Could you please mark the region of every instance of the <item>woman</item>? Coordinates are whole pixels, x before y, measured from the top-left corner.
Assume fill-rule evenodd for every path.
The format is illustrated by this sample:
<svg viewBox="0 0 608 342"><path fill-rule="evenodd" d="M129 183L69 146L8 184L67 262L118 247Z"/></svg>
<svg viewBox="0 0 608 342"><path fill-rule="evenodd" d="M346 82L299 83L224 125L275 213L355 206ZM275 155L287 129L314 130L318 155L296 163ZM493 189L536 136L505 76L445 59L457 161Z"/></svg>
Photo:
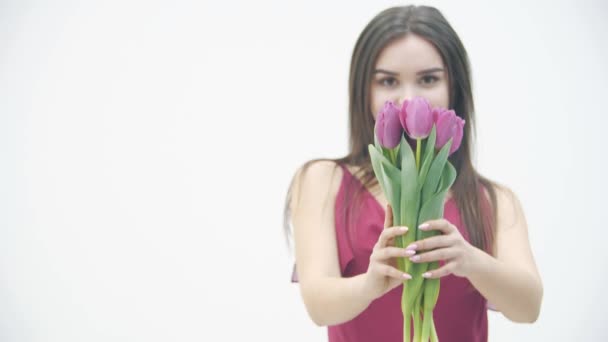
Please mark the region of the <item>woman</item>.
<svg viewBox="0 0 608 342"><path fill-rule="evenodd" d="M426 276L441 279L441 288L434 314L435 324L440 341L487 341L487 302L511 321L532 323L538 318L543 294L543 287L530 247L524 214L517 196L506 187L477 174L471 162L474 116L470 69L467 54L457 35L438 9L425 6L391 7L378 14L365 28L358 39L352 57L350 75L350 153L343 158L310 160L297 171L288 192L285 215L286 229L291 216L294 230L297 272L294 265L293 281L299 281L303 300L311 318L318 326L328 326L329 341L403 341L403 324L400 303L403 282L412 277L396 269L396 257L409 257L415 262L440 261L440 267ZM404 249L395 247L393 238L408 231L392 225L392 212L374 176L367 147L373 140L375 117L387 100L392 100L400 107L403 101L417 96L426 98L432 106L453 109L466 123L460 148L448 158L459 174L447 196L443 219L428 221L429 229L440 231L441 235L416 242Z"/></svg>

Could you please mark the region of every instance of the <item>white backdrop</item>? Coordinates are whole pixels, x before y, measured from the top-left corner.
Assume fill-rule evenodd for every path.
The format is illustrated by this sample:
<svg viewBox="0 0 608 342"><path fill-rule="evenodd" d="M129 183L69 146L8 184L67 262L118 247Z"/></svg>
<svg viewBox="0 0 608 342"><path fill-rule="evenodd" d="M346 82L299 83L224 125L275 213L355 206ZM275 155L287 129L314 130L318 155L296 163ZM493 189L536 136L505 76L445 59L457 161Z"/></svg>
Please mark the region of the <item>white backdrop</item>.
<svg viewBox="0 0 608 342"><path fill-rule="evenodd" d="M0 268L0 341L325 341L327 328L316 327L307 315L297 284L289 283L293 260L282 235L282 211L288 184L297 167L310 158L343 156L347 148L347 75L355 40L368 21L384 8L404 3L391 1L253 1L207 2L145 1L31 2L5 0L0 3ZM534 325L516 324L490 311L490 341L599 341L608 339L606 286L608 259L604 195L608 189L602 125L608 124L604 106L608 90L607 3L600 1L574 1L429 1L440 9L460 35L471 57L479 130L476 164L481 173L514 189L524 205L534 253L544 281L544 300L540 318Z"/></svg>

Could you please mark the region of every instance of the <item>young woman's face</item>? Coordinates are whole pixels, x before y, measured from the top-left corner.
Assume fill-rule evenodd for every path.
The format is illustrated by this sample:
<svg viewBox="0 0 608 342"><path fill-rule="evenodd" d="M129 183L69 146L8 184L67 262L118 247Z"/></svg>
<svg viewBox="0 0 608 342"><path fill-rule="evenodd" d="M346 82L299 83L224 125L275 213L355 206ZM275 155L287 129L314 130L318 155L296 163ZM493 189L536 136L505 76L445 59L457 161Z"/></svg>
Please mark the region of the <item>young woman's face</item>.
<svg viewBox="0 0 608 342"><path fill-rule="evenodd" d="M387 100L392 100L400 107L404 99L409 100L416 96L425 97L433 107L449 108L449 85L447 71L439 53L432 44L416 35L412 34L407 35L390 43L381 51L373 71L371 89L371 102L374 119Z"/></svg>

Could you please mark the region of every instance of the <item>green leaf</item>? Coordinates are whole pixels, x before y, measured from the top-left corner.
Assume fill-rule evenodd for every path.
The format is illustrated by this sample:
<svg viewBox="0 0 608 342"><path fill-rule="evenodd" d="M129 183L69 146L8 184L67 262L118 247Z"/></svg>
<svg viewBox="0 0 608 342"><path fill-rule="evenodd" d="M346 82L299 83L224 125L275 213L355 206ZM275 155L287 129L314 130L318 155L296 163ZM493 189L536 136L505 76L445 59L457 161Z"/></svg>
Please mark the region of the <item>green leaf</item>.
<svg viewBox="0 0 608 342"><path fill-rule="evenodd" d="M374 145L376 149L380 152L382 151L381 148L381 146L378 139L377 135L374 132Z"/></svg>
<svg viewBox="0 0 608 342"><path fill-rule="evenodd" d="M400 144L395 148L396 158L396 165L399 169L401 166L401 159L402 161L401 154L401 144Z"/></svg>
<svg viewBox="0 0 608 342"><path fill-rule="evenodd" d="M380 143L376 134L374 132L374 145L379 154L388 159L389 158L387 149L384 148Z"/></svg>
<svg viewBox="0 0 608 342"><path fill-rule="evenodd" d="M400 175L400 171L395 164L394 166L389 159L384 155L376 148L375 149L375 153L376 157L380 163L384 164L385 168L387 169L387 173L391 176L392 179L400 178L399 173ZM370 149L370 159L372 154Z"/></svg>
<svg viewBox="0 0 608 342"><path fill-rule="evenodd" d="M404 225L410 228L416 227L420 195L420 188L418 182L418 175L415 158L412 149L406 140L403 136L400 144L401 158L401 200L400 204L401 220L400 225ZM414 241L415 235L411 233L404 236L399 236L397 240L399 247L404 247L408 244ZM414 228L410 231L414 232Z"/></svg>
<svg viewBox="0 0 608 342"><path fill-rule="evenodd" d="M428 138L426 139L425 148L423 159L422 166L420 170L420 176L418 181L420 185L424 185L427 175L427 174L433 160L434 156L436 140L436 125L434 124L432 128L431 132Z"/></svg>
<svg viewBox="0 0 608 342"><path fill-rule="evenodd" d="M374 172L383 192L393 209L393 213L394 225L398 225L401 216L399 210L399 206L401 186L400 170L393 165L391 163L386 157L379 153L377 149L371 145L369 145L370 158Z"/></svg>
<svg viewBox="0 0 608 342"><path fill-rule="evenodd" d="M421 332L422 332L420 306L421 308L421 296L417 296L414 306L414 341L422 341L421 338Z"/></svg>
<svg viewBox="0 0 608 342"><path fill-rule="evenodd" d="M390 157L390 149L384 148L382 148L382 154L390 163L391 158Z"/></svg>
<svg viewBox="0 0 608 342"><path fill-rule="evenodd" d="M451 141L451 139L439 152L432 162L421 191L421 198L420 196L421 206L418 218L418 223L422 223L429 220L443 217L443 199L436 196L437 189L440 184L441 178L444 171L445 162L446 164ZM429 236L429 232L417 230L416 240L424 239L425 236Z"/></svg>
<svg viewBox="0 0 608 342"><path fill-rule="evenodd" d="M399 225L399 223L401 220L401 212L397 209L399 208L400 194L401 190L400 181L399 177L396 177L389 175L387 169L391 169L384 166L387 164L380 162L380 168L384 179L390 179L389 184L387 184L386 189L385 195L387 199L391 204L391 208L398 208L393 210L393 226Z"/></svg>
<svg viewBox="0 0 608 342"><path fill-rule="evenodd" d="M432 279L425 279L423 294L424 292L424 309L432 311L436 305L439 293L440 287L440 279L436 278ZM429 264L429 270L435 270L439 267L439 263L440 262L436 261Z"/></svg>
<svg viewBox="0 0 608 342"><path fill-rule="evenodd" d="M415 184L417 180L417 173L415 157L410 145L407 141L403 135L400 142L401 162L401 170L402 184L406 181L410 184ZM415 195L415 188L410 187L408 192L408 196L412 196Z"/></svg>
<svg viewBox="0 0 608 342"><path fill-rule="evenodd" d="M434 219L443 218L444 214L444 204L446 195L453 183L457 174L453 165L448 160L445 166L442 170L442 173L437 191L422 205L419 215L419 222L423 222ZM440 284L439 279L426 279L422 285L422 288L418 290L418 283L411 284L417 290L422 292L424 297L423 305L425 312L432 312L437 302L440 288ZM420 234L419 239L425 239L431 236L441 234L436 231L419 231ZM419 264L426 265L428 270L433 270L439 267L439 262ZM425 335L432 333L432 328L428 325L425 329Z"/></svg>
<svg viewBox="0 0 608 342"><path fill-rule="evenodd" d="M443 169L447 160L449 151L451 145L452 139L450 139L442 148L434 159L426 176L425 182L422 189L422 198L423 204L434 193L438 186L440 178L443 172Z"/></svg>
<svg viewBox="0 0 608 342"><path fill-rule="evenodd" d="M447 169L446 173L446 177L442 186L438 191L442 192L446 194L447 194L447 191L451 188L455 181L457 177L457 172L454 166L448 161L446 164Z"/></svg>
<svg viewBox="0 0 608 342"><path fill-rule="evenodd" d="M376 147L375 147L370 144L368 147L371 161L373 170L375 175L384 194L386 194L386 188L390 181L384 178L384 172L380 169L381 160L381 156Z"/></svg>
<svg viewBox="0 0 608 342"><path fill-rule="evenodd" d="M385 157L382 156L380 159L380 162L386 171L387 175L389 176L392 183L395 184L400 185L401 181L400 170L394 165Z"/></svg>
<svg viewBox="0 0 608 342"><path fill-rule="evenodd" d="M449 189L452 185L456 177L456 171L452 164L448 161L446 166L443 171L440 186L437 192L430 197L427 201L422 204L417 221L421 223L431 220L439 219L444 217L445 198ZM432 236L440 234L438 231L424 231L418 230L419 235L417 237L418 241Z"/></svg>
<svg viewBox="0 0 608 342"><path fill-rule="evenodd" d="M416 297L422 294L424 278L421 275L427 271L428 267L428 263L412 263L409 259L405 259L408 264L410 265L406 265L406 272L412 275L412 279L407 281L407 285L408 297L406 300L406 307L410 309L416 299Z"/></svg>

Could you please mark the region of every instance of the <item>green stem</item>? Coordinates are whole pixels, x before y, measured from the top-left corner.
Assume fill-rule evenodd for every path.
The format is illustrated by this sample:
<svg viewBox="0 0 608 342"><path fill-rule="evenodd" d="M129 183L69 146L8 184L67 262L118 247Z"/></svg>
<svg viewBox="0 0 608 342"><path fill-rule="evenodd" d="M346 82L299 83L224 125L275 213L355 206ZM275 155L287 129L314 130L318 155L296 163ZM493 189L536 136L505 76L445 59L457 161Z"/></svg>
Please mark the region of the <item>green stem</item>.
<svg viewBox="0 0 608 342"><path fill-rule="evenodd" d="M404 342L410 342L410 325L411 309L407 305L407 294L410 292L407 290L408 286L408 282L404 281L402 289L401 306L403 317L404 323L403 327L404 337ZM402 266L403 262L399 263L402 259L398 257L399 266Z"/></svg>
<svg viewBox="0 0 608 342"><path fill-rule="evenodd" d="M428 342L431 332L431 325L432 311L428 310L424 310L424 313L422 327L422 341L427 342Z"/></svg>
<svg viewBox="0 0 608 342"><path fill-rule="evenodd" d="M403 311L404 325L403 329L404 335L404 342L410 342L411 336L411 313L404 309ZM402 306L405 301L403 299L402 301Z"/></svg>
<svg viewBox="0 0 608 342"><path fill-rule="evenodd" d="M431 315L431 342L439 342L438 340L438 336L436 330L434 320L434 319Z"/></svg>
<svg viewBox="0 0 608 342"><path fill-rule="evenodd" d="M414 320L414 340L415 342L419 342L421 337L421 330L420 309L420 297L418 297L415 302L414 309L413 308Z"/></svg>
<svg viewBox="0 0 608 342"><path fill-rule="evenodd" d="M400 166L396 165L397 163L397 148L393 148L395 149L388 149L388 151L390 158L391 163L396 166L398 167Z"/></svg>

